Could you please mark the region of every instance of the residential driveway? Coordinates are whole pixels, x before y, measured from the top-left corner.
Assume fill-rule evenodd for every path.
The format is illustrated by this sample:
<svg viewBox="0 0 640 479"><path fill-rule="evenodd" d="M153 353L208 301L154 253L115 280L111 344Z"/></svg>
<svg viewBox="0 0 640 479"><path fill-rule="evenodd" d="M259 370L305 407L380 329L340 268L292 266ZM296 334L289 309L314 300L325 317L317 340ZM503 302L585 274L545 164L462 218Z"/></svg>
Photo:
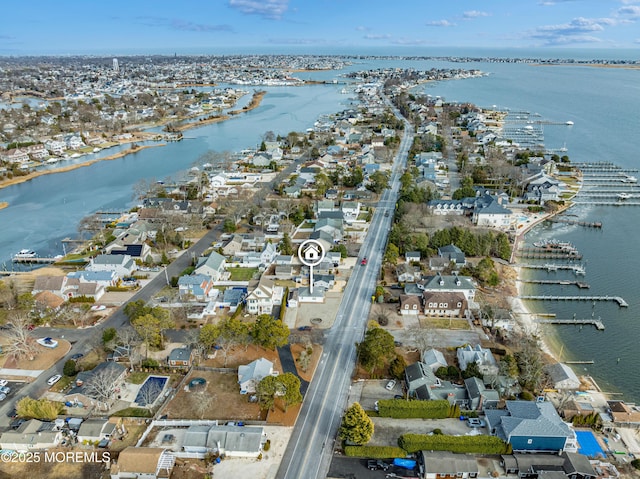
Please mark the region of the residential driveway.
<svg viewBox="0 0 640 479"><path fill-rule="evenodd" d="M393 399L395 395L403 395L403 381L398 381L391 392L384 387L388 383L389 379L385 379L383 380L368 380L359 382L362 386L362 392L359 401L362 407L366 410L374 410L375 401L382 399Z"/></svg>
<svg viewBox="0 0 640 479"><path fill-rule="evenodd" d="M342 297L342 293L334 293L328 292L323 303L303 303L298 305L297 312L296 327L313 325L314 328L329 328L333 325ZM311 321L317 318L321 319L321 322Z"/></svg>

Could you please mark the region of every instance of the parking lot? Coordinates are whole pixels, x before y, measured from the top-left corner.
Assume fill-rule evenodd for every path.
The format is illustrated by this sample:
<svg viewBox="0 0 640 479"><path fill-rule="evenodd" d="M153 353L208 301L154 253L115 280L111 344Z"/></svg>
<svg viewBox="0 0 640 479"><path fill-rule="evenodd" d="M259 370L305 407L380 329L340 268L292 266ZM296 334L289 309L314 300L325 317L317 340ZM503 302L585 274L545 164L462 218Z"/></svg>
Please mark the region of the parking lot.
<svg viewBox="0 0 640 479"><path fill-rule="evenodd" d="M0 405L4 405L8 403L12 403L15 407L16 400L22 396L20 393L21 389L24 387L25 383L23 382L19 382L8 380L7 385L2 387L6 387L10 388L10 392L6 393L6 397L0 401Z"/></svg>
<svg viewBox="0 0 640 479"><path fill-rule="evenodd" d="M400 468L391 465L387 471L377 470L372 471L367 468L367 460L360 458L354 458L342 456L334 456L327 476L329 479L333 478L338 479L384 479L388 475L393 473L401 477L418 477L416 472Z"/></svg>

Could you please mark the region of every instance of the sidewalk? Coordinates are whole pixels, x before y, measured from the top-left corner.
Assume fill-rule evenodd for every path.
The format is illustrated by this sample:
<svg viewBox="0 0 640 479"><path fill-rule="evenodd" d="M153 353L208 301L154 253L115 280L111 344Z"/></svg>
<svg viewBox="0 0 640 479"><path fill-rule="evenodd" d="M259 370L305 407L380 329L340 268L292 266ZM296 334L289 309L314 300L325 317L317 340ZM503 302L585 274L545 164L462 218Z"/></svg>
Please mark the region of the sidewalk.
<svg viewBox="0 0 640 479"><path fill-rule="evenodd" d="M18 369L0 368L0 376L13 376L30 377L37 378L45 370L34 370Z"/></svg>

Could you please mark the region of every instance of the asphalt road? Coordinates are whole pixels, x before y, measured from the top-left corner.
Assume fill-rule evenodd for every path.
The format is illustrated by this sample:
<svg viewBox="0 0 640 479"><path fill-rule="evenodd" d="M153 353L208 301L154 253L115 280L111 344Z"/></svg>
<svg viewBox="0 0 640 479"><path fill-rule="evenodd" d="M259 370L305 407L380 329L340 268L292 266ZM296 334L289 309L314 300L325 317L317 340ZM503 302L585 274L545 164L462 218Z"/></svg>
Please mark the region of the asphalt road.
<svg viewBox="0 0 640 479"><path fill-rule="evenodd" d="M108 319L94 327L85 329L51 328L37 328L33 331L34 336L43 337L49 336L54 337L63 337L72 343L72 347L68 354L32 382L22 387L20 393L10 400L5 400L0 406L0 427L8 426L10 420L5 415L15 406L15 402L25 396L38 398L50 388L46 383L48 378L56 374L62 374L63 364L75 353L88 353L92 347L92 336L97 335L101 336L104 330L111 327L119 329L130 322L120 306ZM204 236L166 267L166 276L163 271L154 278L126 302L141 300L147 302L167 284L167 278L178 276L186 268L191 265L192 259L200 256L219 236L221 231L219 226L206 232Z"/></svg>
<svg viewBox="0 0 640 479"><path fill-rule="evenodd" d="M363 339L376 282L381 265L400 185L399 179L406 165L408 152L413 140L413 128L405 121L404 135L395 159L389 188L382 194L365 239L355 269L348 282L333 326L327 336L321 359L302 406L301 412L282 460L276 478L281 479L303 478L308 479L327 477L333 449L342 415L346 407L350 382L356 359L355 343ZM367 265L360 265L362 257L367 257Z"/></svg>

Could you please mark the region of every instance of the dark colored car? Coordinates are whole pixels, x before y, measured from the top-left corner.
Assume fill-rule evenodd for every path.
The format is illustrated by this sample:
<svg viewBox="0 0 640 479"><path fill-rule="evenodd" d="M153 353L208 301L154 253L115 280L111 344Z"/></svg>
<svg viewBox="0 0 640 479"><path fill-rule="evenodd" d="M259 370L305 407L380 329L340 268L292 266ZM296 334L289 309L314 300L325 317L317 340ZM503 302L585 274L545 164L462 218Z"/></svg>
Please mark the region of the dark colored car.
<svg viewBox="0 0 640 479"><path fill-rule="evenodd" d="M389 468L389 464L388 464L381 460L377 459L377 460L372 459L367 461L367 468L371 470L380 470L378 469L385 471Z"/></svg>
<svg viewBox="0 0 640 479"><path fill-rule="evenodd" d="M77 360L83 357L85 355L81 353L75 353L77 354L73 354L71 357L72 360Z"/></svg>
<svg viewBox="0 0 640 479"><path fill-rule="evenodd" d="M302 326L297 329L300 331L308 331L312 330L312 327L307 325L308 326Z"/></svg>

